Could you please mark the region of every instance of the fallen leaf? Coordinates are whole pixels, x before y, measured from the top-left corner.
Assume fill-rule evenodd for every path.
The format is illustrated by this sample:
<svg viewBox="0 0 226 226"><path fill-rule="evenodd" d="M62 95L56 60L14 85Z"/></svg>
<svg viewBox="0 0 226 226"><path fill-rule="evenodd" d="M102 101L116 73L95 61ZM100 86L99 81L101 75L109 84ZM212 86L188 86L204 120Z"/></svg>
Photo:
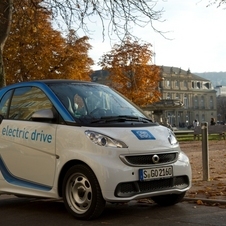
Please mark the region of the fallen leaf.
<svg viewBox="0 0 226 226"><path fill-rule="evenodd" d="M199 205L203 205L205 204L201 201L203 200L197 200L197 204Z"/></svg>

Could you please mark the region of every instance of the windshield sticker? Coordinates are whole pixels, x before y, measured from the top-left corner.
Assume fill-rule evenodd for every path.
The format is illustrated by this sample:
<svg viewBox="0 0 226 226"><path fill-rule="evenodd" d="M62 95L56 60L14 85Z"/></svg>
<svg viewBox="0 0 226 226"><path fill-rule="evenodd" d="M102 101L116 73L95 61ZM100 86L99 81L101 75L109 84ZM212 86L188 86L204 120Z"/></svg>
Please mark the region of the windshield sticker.
<svg viewBox="0 0 226 226"><path fill-rule="evenodd" d="M156 138L147 130L132 130L132 131L136 136L139 140L155 140Z"/></svg>

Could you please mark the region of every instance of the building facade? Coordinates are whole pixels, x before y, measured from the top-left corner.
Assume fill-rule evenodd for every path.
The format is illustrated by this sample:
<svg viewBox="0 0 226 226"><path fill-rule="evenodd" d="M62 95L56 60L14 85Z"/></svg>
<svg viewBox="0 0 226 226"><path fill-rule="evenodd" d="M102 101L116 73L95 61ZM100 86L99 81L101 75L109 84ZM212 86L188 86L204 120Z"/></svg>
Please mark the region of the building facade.
<svg viewBox="0 0 226 226"><path fill-rule="evenodd" d="M203 78L191 73L190 70L186 71L179 68L173 67L161 66L161 81L159 84L159 90L162 96L160 102L149 105L143 109L150 114L154 121L166 123L179 127L186 127L192 124L195 119L200 122L208 122L209 124L211 118L217 118L217 108L216 91L209 80ZM93 73L91 77L93 81L104 84L108 84L108 72L100 70Z"/></svg>
<svg viewBox="0 0 226 226"><path fill-rule="evenodd" d="M210 81L191 73L190 70L186 71L179 68L162 66L161 69L161 74L162 80L159 87L160 91L162 94L162 100L173 100L182 102L184 106L172 108L172 107L163 111L163 117L172 125L180 127L186 127L192 124L195 119L200 122L210 122L211 117L216 118L217 116L217 109L216 92Z"/></svg>
<svg viewBox="0 0 226 226"><path fill-rule="evenodd" d="M216 86L215 89L217 92L217 94L215 95L220 96L226 96L226 86L225 86L219 85L221 86Z"/></svg>
<svg viewBox="0 0 226 226"><path fill-rule="evenodd" d="M216 86L215 89L217 93L216 92L217 98L217 123L220 124L225 124L226 122L226 86L225 86L219 85L221 86Z"/></svg>

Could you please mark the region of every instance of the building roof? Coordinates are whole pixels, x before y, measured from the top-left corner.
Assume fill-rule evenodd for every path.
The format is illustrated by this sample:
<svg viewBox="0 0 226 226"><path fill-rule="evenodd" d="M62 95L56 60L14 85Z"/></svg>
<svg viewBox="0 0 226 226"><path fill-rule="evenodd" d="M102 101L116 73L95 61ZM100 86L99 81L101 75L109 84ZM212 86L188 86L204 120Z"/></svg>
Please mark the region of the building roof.
<svg viewBox="0 0 226 226"><path fill-rule="evenodd" d="M160 66L162 70L162 72L163 72L167 74L183 75L189 75L191 76L191 80L196 80L210 82L210 80L206 79L192 73L191 72L189 68L187 71L186 71L182 69L177 67L161 66Z"/></svg>
<svg viewBox="0 0 226 226"><path fill-rule="evenodd" d="M189 69L186 71L182 69L177 67L162 66L156 65L159 66L161 69L163 74L164 73L170 75L180 75L189 76L189 78L187 79L191 80L207 82L211 83L211 81L207 79L201 77L195 74L191 73L191 71ZM93 72L91 76L92 80L93 81L97 81L98 79L101 84L102 82L100 81L105 81L109 75L109 72L106 70L101 70L101 69Z"/></svg>

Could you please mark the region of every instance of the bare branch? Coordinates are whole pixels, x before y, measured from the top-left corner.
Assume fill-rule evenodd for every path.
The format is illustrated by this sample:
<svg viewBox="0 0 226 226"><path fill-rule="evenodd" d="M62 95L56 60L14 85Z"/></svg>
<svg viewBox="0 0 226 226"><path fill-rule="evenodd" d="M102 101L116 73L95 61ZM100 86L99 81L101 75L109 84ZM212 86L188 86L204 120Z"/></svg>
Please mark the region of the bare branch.
<svg viewBox="0 0 226 226"><path fill-rule="evenodd" d="M209 0L209 5L208 3L207 7L214 5L217 5L218 8L224 5L225 3L226 5L226 0Z"/></svg>
<svg viewBox="0 0 226 226"><path fill-rule="evenodd" d="M153 30L162 34L164 33L158 30L157 30L153 24L154 21L160 21L162 16L163 10L156 10L156 1L148 0L150 1L144 0L86 0L64 0L66 1L58 0L43 0L40 4L52 13L53 17L56 21L62 19L62 23L63 22L67 25L69 29L72 27L76 30L82 29L84 32L89 34L93 30L89 26L94 18L94 26L97 21L101 22L103 39L104 39L106 30L109 37L113 34L115 34L122 40L126 36L135 36L132 29L135 25L137 26L144 27L150 24Z"/></svg>

